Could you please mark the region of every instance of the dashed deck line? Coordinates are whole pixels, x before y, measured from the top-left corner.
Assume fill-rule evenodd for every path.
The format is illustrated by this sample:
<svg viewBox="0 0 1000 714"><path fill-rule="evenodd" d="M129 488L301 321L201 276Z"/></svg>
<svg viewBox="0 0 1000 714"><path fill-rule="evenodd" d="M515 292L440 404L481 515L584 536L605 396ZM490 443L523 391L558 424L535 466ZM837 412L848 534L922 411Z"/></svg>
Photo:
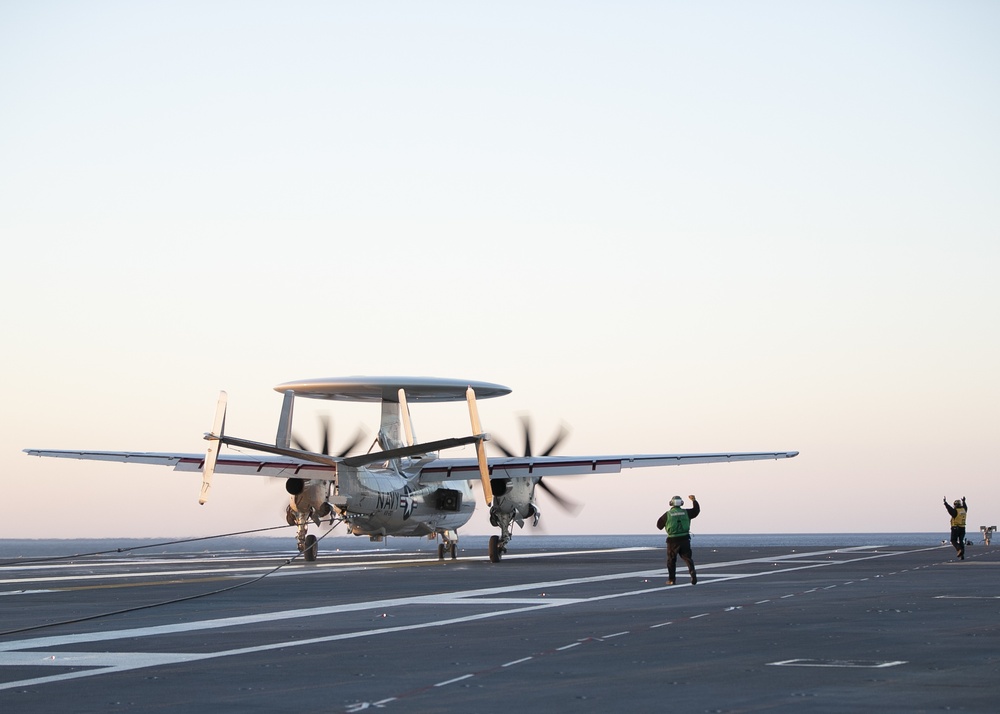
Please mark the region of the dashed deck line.
<svg viewBox="0 0 1000 714"><path fill-rule="evenodd" d="M456 592L439 595L387 599L376 603L352 603L335 606L266 613L250 616L61 636L38 637L0 643L0 666L16 666L89 667L85 669L0 684L0 690L17 688L129 670L245 654L443 626L547 608L561 607L613 598L641 595L672 589L668 587L646 588L592 597L570 598L504 598L496 595L526 590L545 591L564 586L630 578L663 576L664 568L652 570ZM221 628L356 610L442 602L502 606L502 609L404 626L363 630L322 637L315 637L219 651L198 653L33 651L44 647L148 637L207 629ZM828 566L902 554L898 552L871 554L871 547L826 551L840 553L855 549L854 557L846 560L795 561L794 555L738 561L740 565L752 563L790 566L705 580L705 584ZM537 655L530 655L480 672L472 672L430 686L446 686L481 674L529 661ZM600 638L588 638L558 647L551 652L564 652L590 642L625 636L631 632L619 632ZM711 611L686 618L692 620L712 616ZM398 695L378 701L382 705L402 698ZM670 621L651 625L650 630L674 624ZM743 606L731 606L722 611L732 611ZM807 553L814 558L824 553ZM754 604L763 605L771 600L763 600ZM796 592L781 597L793 597Z"/></svg>

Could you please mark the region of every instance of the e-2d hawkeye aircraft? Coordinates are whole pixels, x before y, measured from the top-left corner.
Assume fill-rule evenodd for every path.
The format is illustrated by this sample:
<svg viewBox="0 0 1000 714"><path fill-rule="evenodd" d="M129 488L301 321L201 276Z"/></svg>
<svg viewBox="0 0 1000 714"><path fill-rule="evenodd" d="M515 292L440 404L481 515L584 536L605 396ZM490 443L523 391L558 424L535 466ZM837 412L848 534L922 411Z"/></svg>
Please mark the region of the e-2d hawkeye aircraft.
<svg viewBox="0 0 1000 714"><path fill-rule="evenodd" d="M288 382L273 388L284 395L274 444L246 440L225 434L226 392L220 394L212 432L203 437L210 443L205 454L24 449L30 455L172 466L177 471L202 472L200 503L205 504L214 472L283 478L291 500L286 510L288 524L297 526L297 545L306 560L316 560L319 540L307 532L310 521L318 525L327 518L332 526L343 522L352 534L379 541L388 536L421 536L439 540L438 556L456 558L458 529L469 521L476 507L472 483L480 481L492 524L501 530L489 539L489 560L499 563L510 542L514 522L521 528L527 518L537 525L540 515L534 493L544 477L619 473L625 468L792 458L797 451L681 454L642 454L595 456L569 456L533 455L527 443L524 456L514 455L502 447L503 457L486 457L485 444L491 437L481 429L476 400L510 394L510 388L486 382L422 377L347 377ZM304 398L381 403L381 419L376 442L380 450L360 455L329 455L327 442L320 453L306 450L291 436L295 398ZM408 407L409 402L439 402L467 400L472 434L422 443L415 440ZM438 451L474 443L477 458L440 458ZM222 446L254 451L262 454L219 453Z"/></svg>

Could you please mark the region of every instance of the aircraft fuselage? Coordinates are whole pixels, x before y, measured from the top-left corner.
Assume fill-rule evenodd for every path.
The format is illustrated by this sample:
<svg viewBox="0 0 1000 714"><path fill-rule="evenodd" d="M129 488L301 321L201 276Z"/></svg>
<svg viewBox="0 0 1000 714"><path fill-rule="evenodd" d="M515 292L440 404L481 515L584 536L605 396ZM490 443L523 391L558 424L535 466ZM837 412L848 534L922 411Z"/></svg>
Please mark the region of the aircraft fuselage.
<svg viewBox="0 0 1000 714"><path fill-rule="evenodd" d="M456 530L467 523L475 510L475 499L469 481L458 481L447 484L421 485L418 479L404 477L392 468L363 468L353 469L342 466L338 470L339 495L347 504L341 505L335 502L334 507L345 520L353 534L376 537L388 535L401 536L418 536Z"/></svg>

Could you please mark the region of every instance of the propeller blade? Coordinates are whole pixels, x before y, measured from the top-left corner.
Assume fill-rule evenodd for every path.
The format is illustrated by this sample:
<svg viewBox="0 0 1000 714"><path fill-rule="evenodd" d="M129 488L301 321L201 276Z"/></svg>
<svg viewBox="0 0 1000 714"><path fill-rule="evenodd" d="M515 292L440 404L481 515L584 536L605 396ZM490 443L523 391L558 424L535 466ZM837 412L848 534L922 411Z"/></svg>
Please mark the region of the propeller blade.
<svg viewBox="0 0 1000 714"><path fill-rule="evenodd" d="M548 448L540 454L542 456L552 456L569 435L569 430L565 424L560 424L558 432L549 444ZM520 455L528 457L532 456L531 445L531 417L525 414L521 416L521 427L524 432L524 453ZM491 434L490 437L490 443L506 456L513 458L519 456L506 446L502 441Z"/></svg>
<svg viewBox="0 0 1000 714"><path fill-rule="evenodd" d="M329 456L330 454L330 445L332 434L332 430L330 420L327 415L324 414L319 417L321 424L323 438L322 447L322 454Z"/></svg>
<svg viewBox="0 0 1000 714"><path fill-rule="evenodd" d="M524 442L523 457L530 457L533 455L532 450L531 433L532 429L530 416L522 415L520 418L524 435ZM542 454L540 456L550 456L559 448L564 440L569 436L570 431L564 424L559 426L559 431ZM506 456L513 458L518 456L499 439L491 434L490 444L492 445Z"/></svg>
<svg viewBox="0 0 1000 714"><path fill-rule="evenodd" d="M349 446L348 446L337 454L340 457L345 457L359 445L366 437L364 429L359 427L358 431Z"/></svg>
<svg viewBox="0 0 1000 714"><path fill-rule="evenodd" d="M551 456L569 434L569 430L564 425L560 425L560 430L550 445L542 454L542 456Z"/></svg>
<svg viewBox="0 0 1000 714"><path fill-rule="evenodd" d="M543 479L539 478L536 482L560 507L574 515L578 514L582 506L553 490ZM568 428L562 423L557 433L546 449L540 456L544 457L551 456L561 445L570 433ZM527 414L520 417L524 435L524 451L523 456L528 458L532 457L531 428L531 420ZM518 457L500 441L492 435L490 443L508 457L515 458Z"/></svg>
<svg viewBox="0 0 1000 714"><path fill-rule="evenodd" d="M322 449L320 453L327 456L331 456L331 446L333 439L333 435L332 424L329 416L324 414L319 417L321 425L322 443ZM347 456L351 452L356 449L361 442L366 438L365 432L363 428L359 428L354 438L345 448L338 452L337 456L342 458ZM290 441L293 447L302 451L312 451L309 446L293 434Z"/></svg>
<svg viewBox="0 0 1000 714"><path fill-rule="evenodd" d="M530 419L526 414L521 417L524 433L524 456L528 457L532 456L531 445L531 440L530 436L531 432L531 426Z"/></svg>
<svg viewBox="0 0 1000 714"><path fill-rule="evenodd" d="M491 439L489 443L493 446L500 450L505 456L510 457L515 457L515 454L503 445L496 437L491 434Z"/></svg>
<svg viewBox="0 0 1000 714"><path fill-rule="evenodd" d="M555 491L540 478L537 484L565 510L573 515L577 515L581 509L581 505L568 499Z"/></svg>

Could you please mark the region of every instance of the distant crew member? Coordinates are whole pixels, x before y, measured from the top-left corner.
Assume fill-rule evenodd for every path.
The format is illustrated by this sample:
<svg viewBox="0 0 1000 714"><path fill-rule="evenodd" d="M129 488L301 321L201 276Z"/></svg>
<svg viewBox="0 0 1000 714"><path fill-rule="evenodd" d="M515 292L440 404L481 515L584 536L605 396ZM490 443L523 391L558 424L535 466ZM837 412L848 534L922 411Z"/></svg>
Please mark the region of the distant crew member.
<svg viewBox="0 0 1000 714"><path fill-rule="evenodd" d="M670 502L671 508L658 519L656 528L666 531L668 582L671 586L675 584L676 564L678 555L684 560L688 568L692 585L698 583L692 554L690 536L690 521L699 515L700 507L694 495L688 495L693 507L689 509L682 508L683 500L680 496L674 496Z"/></svg>
<svg viewBox="0 0 1000 714"><path fill-rule="evenodd" d="M959 559L964 560L966 534L967 506L965 496L960 500L955 500L953 506L948 504L947 499L944 497L944 505L951 517L951 543L955 548Z"/></svg>

